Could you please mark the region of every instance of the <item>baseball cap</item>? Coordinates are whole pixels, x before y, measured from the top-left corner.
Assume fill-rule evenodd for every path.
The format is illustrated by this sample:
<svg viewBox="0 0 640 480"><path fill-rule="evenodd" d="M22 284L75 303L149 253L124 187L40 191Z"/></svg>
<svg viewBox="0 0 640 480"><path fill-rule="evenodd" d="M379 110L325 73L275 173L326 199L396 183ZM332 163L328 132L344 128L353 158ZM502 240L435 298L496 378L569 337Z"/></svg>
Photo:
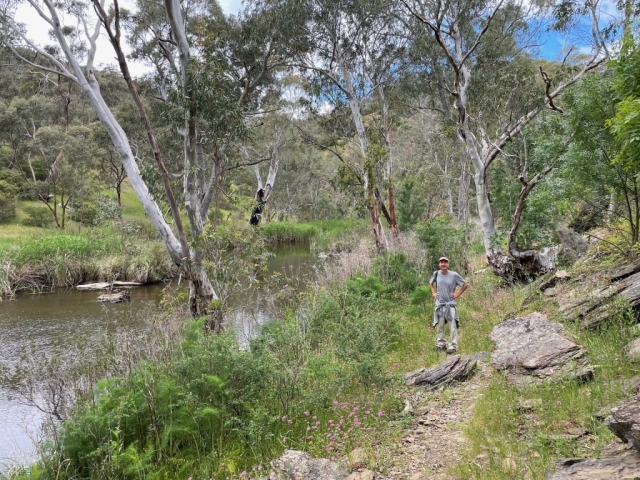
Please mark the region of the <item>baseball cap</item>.
<svg viewBox="0 0 640 480"><path fill-rule="evenodd" d="M445 261L449 262L449 261L448 257L444 256L441 256L438 261L439 261L439 262L444 260Z"/></svg>

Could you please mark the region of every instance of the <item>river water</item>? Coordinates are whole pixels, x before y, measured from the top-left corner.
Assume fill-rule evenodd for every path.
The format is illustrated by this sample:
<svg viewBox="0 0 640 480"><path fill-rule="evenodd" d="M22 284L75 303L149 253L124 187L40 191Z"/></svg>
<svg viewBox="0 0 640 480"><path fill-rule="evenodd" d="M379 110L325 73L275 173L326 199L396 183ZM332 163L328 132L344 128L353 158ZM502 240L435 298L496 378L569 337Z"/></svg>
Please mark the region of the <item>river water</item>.
<svg viewBox="0 0 640 480"><path fill-rule="evenodd" d="M79 338L85 344L97 343L108 333L123 331L134 334L147 326L145 313L157 308L165 284L155 284L131 289L131 301L120 304L97 304L96 299L100 292L64 290L44 294L20 295L16 300L0 302L0 362L12 364L26 347L30 349L37 355L47 356L76 344ZM25 464L34 461L34 440L38 437L43 415L35 408L24 405L0 387L0 473L17 464ZM246 344L256 333L258 326L272 319L275 308L273 296L259 289L255 289L234 298L231 302L234 309L229 320L236 324L240 345ZM315 259L307 250L297 249L279 250L269 262L269 273L279 272L286 279L290 288L299 289L313 271Z"/></svg>

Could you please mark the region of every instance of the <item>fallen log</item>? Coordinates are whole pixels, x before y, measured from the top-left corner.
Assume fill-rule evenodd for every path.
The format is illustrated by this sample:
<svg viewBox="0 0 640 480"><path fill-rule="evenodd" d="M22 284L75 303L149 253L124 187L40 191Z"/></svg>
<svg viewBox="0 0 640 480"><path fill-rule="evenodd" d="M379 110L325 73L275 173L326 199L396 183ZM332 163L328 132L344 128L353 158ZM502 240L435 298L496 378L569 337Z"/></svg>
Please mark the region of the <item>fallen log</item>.
<svg viewBox="0 0 640 480"><path fill-rule="evenodd" d="M456 381L463 381L470 377L474 370L477 364L476 360L469 356L464 356L456 355L450 357L444 362L430 369L422 369L405 375L407 386L421 386L425 387L429 390L434 390L441 386L448 385Z"/></svg>
<svg viewBox="0 0 640 480"><path fill-rule="evenodd" d="M112 293L99 295L96 301L99 303L120 303L126 301L130 299L131 294L129 290L125 290L116 292Z"/></svg>
<svg viewBox="0 0 640 480"><path fill-rule="evenodd" d="M132 287L142 286L143 284L138 282L122 281L115 281L113 282L98 282L87 284L78 285L75 287L79 290L107 290L115 287L119 287L123 288Z"/></svg>

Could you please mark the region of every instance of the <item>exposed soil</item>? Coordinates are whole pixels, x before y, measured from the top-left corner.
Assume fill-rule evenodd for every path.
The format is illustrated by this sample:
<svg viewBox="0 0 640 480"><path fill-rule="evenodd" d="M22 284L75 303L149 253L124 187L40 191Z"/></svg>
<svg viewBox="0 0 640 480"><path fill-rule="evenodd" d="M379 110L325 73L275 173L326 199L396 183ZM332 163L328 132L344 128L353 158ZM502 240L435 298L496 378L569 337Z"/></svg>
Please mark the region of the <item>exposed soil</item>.
<svg viewBox="0 0 640 480"><path fill-rule="evenodd" d="M379 480L440 480L456 478L451 469L460 463L465 442L464 429L473 414L476 400L482 395L493 373L492 367L484 361L478 361L476 372L469 380L432 392L419 387L413 388L413 420L403 433L401 440L395 445L391 451L385 452L385 457L390 459L391 464L385 465L384 473L376 473L374 479Z"/></svg>

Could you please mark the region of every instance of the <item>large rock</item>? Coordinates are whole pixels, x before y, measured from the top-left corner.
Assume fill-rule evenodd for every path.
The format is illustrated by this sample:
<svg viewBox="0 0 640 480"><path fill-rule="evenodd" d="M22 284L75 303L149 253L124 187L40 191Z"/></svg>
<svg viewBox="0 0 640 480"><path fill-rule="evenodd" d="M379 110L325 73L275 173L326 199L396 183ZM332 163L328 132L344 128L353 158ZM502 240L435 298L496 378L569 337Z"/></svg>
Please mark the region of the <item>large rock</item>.
<svg viewBox="0 0 640 480"><path fill-rule="evenodd" d="M624 403L612 409L611 413L605 420L605 425L617 436L622 440L632 446L640 452L640 399L637 397L632 400Z"/></svg>
<svg viewBox="0 0 640 480"><path fill-rule="evenodd" d="M281 457L271 462L271 468L270 477L279 480L346 480L348 476L347 470L336 463L326 459L316 459L306 452L293 450L286 450Z"/></svg>
<svg viewBox="0 0 640 480"><path fill-rule="evenodd" d="M562 246L562 252L565 257L572 261L576 261L582 254L588 250L589 244L581 235L574 231L562 226L560 226L557 230L561 240Z"/></svg>
<svg viewBox="0 0 640 480"><path fill-rule="evenodd" d="M557 468L555 472L549 473L545 476L545 480L637 480L640 476L640 454L634 450L627 450L618 455L605 457L598 459L566 459L558 460L556 464Z"/></svg>
<svg viewBox="0 0 640 480"><path fill-rule="evenodd" d="M434 390L441 386L448 385L455 381L462 381L467 379L473 372L477 363L475 359L469 356L454 355L450 357L445 361L438 365L430 369L424 368L414 372L405 375L407 385L423 386L430 390Z"/></svg>
<svg viewBox="0 0 640 480"><path fill-rule="evenodd" d="M592 329L597 328L610 317L629 307L640 309L640 273L626 275L638 267L631 267L620 272L620 277L615 275L610 278L616 280L612 283L603 285L585 292L577 289L568 293L564 298L558 300L560 313L566 316L568 320L578 322L583 328ZM588 280L582 283L592 283Z"/></svg>
<svg viewBox="0 0 640 480"><path fill-rule="evenodd" d="M504 371L507 377L517 383L530 383L536 380L559 379L573 379L586 380L593 377L593 369L586 356L584 348L572 342L564 336L564 327L557 323L551 322L543 315L537 312L525 317L507 319L495 326L491 333L490 337L496 345L496 349L492 354L491 361L492 365L499 370Z"/></svg>

